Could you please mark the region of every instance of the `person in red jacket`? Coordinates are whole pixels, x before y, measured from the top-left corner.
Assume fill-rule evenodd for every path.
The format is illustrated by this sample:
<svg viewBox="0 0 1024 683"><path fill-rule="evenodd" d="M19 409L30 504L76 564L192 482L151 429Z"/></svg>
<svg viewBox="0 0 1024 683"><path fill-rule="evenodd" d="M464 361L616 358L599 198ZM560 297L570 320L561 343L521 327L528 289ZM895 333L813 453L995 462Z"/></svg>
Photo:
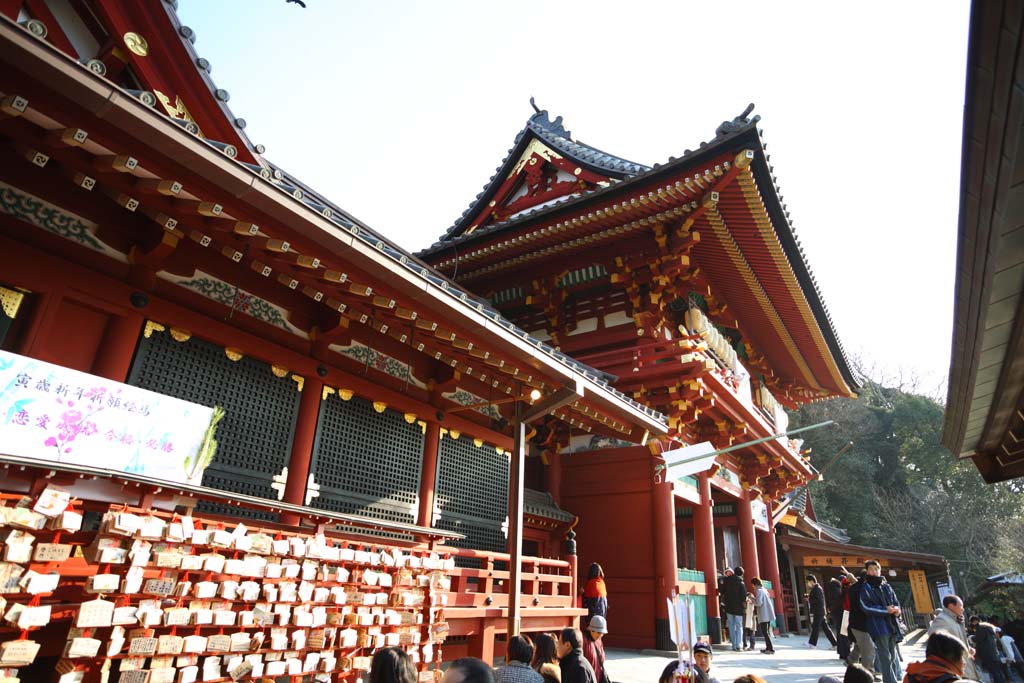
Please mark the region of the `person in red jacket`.
<svg viewBox="0 0 1024 683"><path fill-rule="evenodd" d="M608 631L606 619L600 615L594 615L591 619L586 630L582 632L583 637L582 648L584 657L590 664L595 674L596 683L612 683L605 666L605 653L602 638Z"/></svg>
<svg viewBox="0 0 1024 683"><path fill-rule="evenodd" d="M587 581L584 587L583 596L583 607L588 610L587 623L595 616L607 617L608 605L606 588L603 569L595 562L589 566Z"/></svg>
<svg viewBox="0 0 1024 683"><path fill-rule="evenodd" d="M963 643L956 636L944 631L936 631L929 636L926 645L926 659L921 662L915 662L908 665L906 674L902 683L950 683L961 680L968 680L963 678L963 659L966 649Z"/></svg>

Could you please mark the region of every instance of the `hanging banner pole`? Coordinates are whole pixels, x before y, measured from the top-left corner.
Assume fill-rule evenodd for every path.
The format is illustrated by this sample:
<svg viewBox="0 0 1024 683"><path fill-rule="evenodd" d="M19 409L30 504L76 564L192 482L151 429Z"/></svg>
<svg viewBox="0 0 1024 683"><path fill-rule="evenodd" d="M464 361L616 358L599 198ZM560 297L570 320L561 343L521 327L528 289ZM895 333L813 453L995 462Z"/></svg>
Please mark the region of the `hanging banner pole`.
<svg viewBox="0 0 1024 683"><path fill-rule="evenodd" d="M697 460L737 450L769 441L780 438L785 438L795 434L835 424L834 420L830 420L808 426L790 430L782 434L777 434L734 445L729 447L720 449L691 458L687 458L676 462L660 464L655 467L655 471L658 472L665 470Z"/></svg>

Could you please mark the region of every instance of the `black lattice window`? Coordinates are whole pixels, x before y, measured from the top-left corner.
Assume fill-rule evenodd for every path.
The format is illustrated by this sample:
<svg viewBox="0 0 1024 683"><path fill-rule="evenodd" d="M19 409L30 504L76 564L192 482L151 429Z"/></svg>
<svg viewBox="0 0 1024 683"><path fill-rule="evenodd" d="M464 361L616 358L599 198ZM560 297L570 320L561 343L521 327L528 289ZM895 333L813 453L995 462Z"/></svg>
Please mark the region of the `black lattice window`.
<svg viewBox="0 0 1024 683"><path fill-rule="evenodd" d="M476 447L470 438L452 439L446 436L441 440L435 500L437 511L433 522L436 527L465 534L467 539L452 543L463 547L501 552L506 550L506 534L503 526L507 520L509 458L488 446Z"/></svg>
<svg viewBox="0 0 1024 683"><path fill-rule="evenodd" d="M370 402L357 397L345 401L334 393L321 403L311 471L320 488L319 495L310 502L313 507L404 523L415 523L424 441L423 429L415 422L408 424L402 414L388 409L378 413Z"/></svg>
<svg viewBox="0 0 1024 683"><path fill-rule="evenodd" d="M149 390L208 406L221 405L227 412L217 431L218 448L215 458L204 474L203 484L208 487L276 500L278 493L271 486L273 476L279 475L289 459L301 394L296 383L290 376L276 377L269 364L247 357L234 361L229 359L222 348L194 337L182 342L175 341L168 333L154 331L151 336L140 340L127 383ZM242 514L234 507L206 504L204 510L217 513ZM274 519L272 514L246 511L247 516L263 519Z"/></svg>
<svg viewBox="0 0 1024 683"><path fill-rule="evenodd" d="M507 552L507 531L504 525L504 520L490 524L477 523L462 518L439 516L435 520L434 527L440 529L465 535L465 539L453 539L445 541L447 545L484 551L501 552ZM456 559L459 566L477 567L481 566L479 561L460 557Z"/></svg>

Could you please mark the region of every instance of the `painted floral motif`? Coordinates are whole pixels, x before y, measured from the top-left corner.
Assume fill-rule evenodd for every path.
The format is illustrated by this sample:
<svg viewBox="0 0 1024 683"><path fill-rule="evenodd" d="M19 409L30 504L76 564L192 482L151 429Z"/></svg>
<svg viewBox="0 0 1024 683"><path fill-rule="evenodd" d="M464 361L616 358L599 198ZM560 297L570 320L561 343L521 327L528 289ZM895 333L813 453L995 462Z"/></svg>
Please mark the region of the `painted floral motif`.
<svg viewBox="0 0 1024 683"><path fill-rule="evenodd" d="M10 215L35 226L99 252L124 260L124 255L97 239L91 231L96 225L73 214L64 211L56 206L4 183L0 183L0 212Z"/></svg>
<svg viewBox="0 0 1024 683"><path fill-rule="evenodd" d="M596 434L591 436L588 442L584 447L576 450L589 451L616 448L630 447L636 445L631 442L603 435Z"/></svg>
<svg viewBox="0 0 1024 683"><path fill-rule="evenodd" d="M403 381L407 381L422 388L427 386L413 376L409 365L394 358L357 342L353 342L351 345L344 347L336 345L331 345L331 349L356 360L377 370Z"/></svg>
<svg viewBox="0 0 1024 683"><path fill-rule="evenodd" d="M287 321L284 310L231 284L197 270L195 275L192 279L176 278L167 278L179 285L191 289L208 298L257 319L298 335L305 336L303 332Z"/></svg>
<svg viewBox="0 0 1024 683"><path fill-rule="evenodd" d="M471 392L458 387L454 392L450 392L442 394L443 397L463 406L485 403L485 399L477 396ZM496 420L500 420L503 417L495 405L485 405L475 409L475 410Z"/></svg>

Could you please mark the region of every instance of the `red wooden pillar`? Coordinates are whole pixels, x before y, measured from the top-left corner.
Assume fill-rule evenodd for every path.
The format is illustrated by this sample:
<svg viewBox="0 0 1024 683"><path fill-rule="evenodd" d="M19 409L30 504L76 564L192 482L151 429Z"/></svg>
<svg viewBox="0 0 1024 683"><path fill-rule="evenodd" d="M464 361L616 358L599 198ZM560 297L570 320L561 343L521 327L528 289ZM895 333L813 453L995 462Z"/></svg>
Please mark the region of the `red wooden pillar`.
<svg viewBox="0 0 1024 683"><path fill-rule="evenodd" d="M769 503L768 508L768 532L759 532L761 544L761 564L766 577L773 585L773 597L777 619L776 623L781 632L785 632L787 620L784 611L783 594L778 561L778 556L773 518L771 513L772 507Z"/></svg>
<svg viewBox="0 0 1024 683"><path fill-rule="evenodd" d="M142 315L130 310L122 316L112 316L105 329L100 347L91 369L93 374L119 382L124 382L128 375L143 323Z"/></svg>
<svg viewBox="0 0 1024 683"><path fill-rule="evenodd" d="M744 575L749 591L750 587L749 582L751 578L761 576L752 512L750 502L751 496L749 491L743 491L737 503L737 515L742 559L744 570Z"/></svg>
<svg viewBox="0 0 1024 683"><path fill-rule="evenodd" d="M424 527L431 527L434 502L436 477L439 457L440 427L438 422L428 421L426 425L418 500L417 525Z"/></svg>
<svg viewBox="0 0 1024 683"><path fill-rule="evenodd" d="M669 628L667 602L677 587L677 563L674 496L672 482L653 483L652 501L655 583L655 589L653 597L655 601L655 631L656 649L673 650ZM652 459L652 467L663 462L663 458ZM655 473L654 481L659 482L665 475Z"/></svg>
<svg viewBox="0 0 1024 683"><path fill-rule="evenodd" d="M562 471L561 453L556 449L546 453L547 463L545 470L545 480L547 491L551 494L556 504L560 504L560 498Z"/></svg>
<svg viewBox="0 0 1024 683"><path fill-rule="evenodd" d="M282 501L296 505L305 505L305 499L316 431L319 409L323 396L323 383L317 378L305 378L301 391L302 393L288 468L288 474ZM298 525L299 521L298 515L287 513L281 515L281 524Z"/></svg>
<svg viewBox="0 0 1024 683"><path fill-rule="evenodd" d="M707 620L709 636L713 644L721 643L721 621L717 577L717 561L714 540L714 529L712 509L713 505L709 474L705 472L697 475L698 485L701 501L700 505L694 506L694 538L696 549L697 569L705 574Z"/></svg>
<svg viewBox="0 0 1024 683"><path fill-rule="evenodd" d="M63 286L58 283L55 290L41 293L35 306L30 308L30 317L27 328L20 343L17 353L29 357L36 357L39 352L39 346L45 334L47 326L51 326L63 296Z"/></svg>
<svg viewBox="0 0 1024 683"><path fill-rule="evenodd" d="M468 644L468 654L473 657L479 658L488 664L488 666L493 666L493 662L495 654L495 639L497 631L496 624L497 619L485 617L479 618L480 626L480 630L477 634L470 636Z"/></svg>

